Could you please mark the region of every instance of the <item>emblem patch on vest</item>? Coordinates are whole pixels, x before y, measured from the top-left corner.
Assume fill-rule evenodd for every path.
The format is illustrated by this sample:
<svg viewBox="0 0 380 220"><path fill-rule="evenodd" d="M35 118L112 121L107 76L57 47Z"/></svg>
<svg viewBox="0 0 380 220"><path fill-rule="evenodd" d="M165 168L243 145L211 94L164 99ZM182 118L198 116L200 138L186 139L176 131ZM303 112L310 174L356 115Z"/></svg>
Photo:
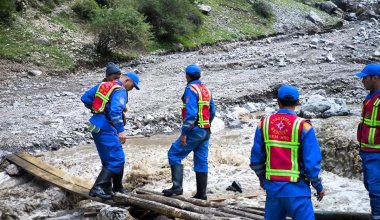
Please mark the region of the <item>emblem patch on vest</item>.
<svg viewBox="0 0 380 220"><path fill-rule="evenodd" d="M282 130L285 126L284 122L282 121L279 122L275 125L279 128L278 129Z"/></svg>
<svg viewBox="0 0 380 220"><path fill-rule="evenodd" d="M366 111L364 117L366 118L370 118L371 117L371 113L367 111L367 113Z"/></svg>

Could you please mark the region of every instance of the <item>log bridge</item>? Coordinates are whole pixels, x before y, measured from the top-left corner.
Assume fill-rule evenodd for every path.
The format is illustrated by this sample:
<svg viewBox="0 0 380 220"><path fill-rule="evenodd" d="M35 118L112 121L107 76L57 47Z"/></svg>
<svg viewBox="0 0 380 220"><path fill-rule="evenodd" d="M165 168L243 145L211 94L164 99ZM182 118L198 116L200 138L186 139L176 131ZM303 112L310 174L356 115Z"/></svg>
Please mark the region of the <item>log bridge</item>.
<svg viewBox="0 0 380 220"><path fill-rule="evenodd" d="M224 204L220 202L228 198L211 199L210 201L206 201L180 196L165 197L159 192L140 189L136 189L127 195L116 193L111 201L103 201L98 198L90 197L88 193L94 183L90 180L75 176L57 168L30 154L25 152L7 155L7 160L17 165L27 172L38 178L48 182L67 191L75 194L84 198L100 202L119 207L133 207L157 213L174 218L189 220L239 219L251 219L260 220L264 219L264 210L259 207L240 207ZM316 219L369 219L369 214L358 213L320 212L316 212ZM257 194L241 195L247 198L255 198Z"/></svg>

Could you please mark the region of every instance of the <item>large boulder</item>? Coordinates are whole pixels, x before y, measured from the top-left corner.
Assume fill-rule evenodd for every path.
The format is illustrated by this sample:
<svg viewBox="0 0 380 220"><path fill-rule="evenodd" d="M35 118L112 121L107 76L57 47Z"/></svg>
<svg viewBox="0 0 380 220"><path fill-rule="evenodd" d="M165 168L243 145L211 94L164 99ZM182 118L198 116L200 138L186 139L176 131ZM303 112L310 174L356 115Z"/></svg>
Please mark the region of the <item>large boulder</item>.
<svg viewBox="0 0 380 220"><path fill-rule="evenodd" d="M311 96L301 103L300 116L307 118L327 118L333 116L342 116L349 115L350 113L347 107L346 103L344 99L336 98L326 98L318 94Z"/></svg>

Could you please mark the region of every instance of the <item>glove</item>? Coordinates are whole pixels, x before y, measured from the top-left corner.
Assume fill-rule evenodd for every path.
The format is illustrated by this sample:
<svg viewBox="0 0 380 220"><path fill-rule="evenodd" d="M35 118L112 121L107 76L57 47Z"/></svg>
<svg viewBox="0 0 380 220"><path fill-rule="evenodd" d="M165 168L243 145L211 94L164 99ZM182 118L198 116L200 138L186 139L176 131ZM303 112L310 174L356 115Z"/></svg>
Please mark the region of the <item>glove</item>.
<svg viewBox="0 0 380 220"><path fill-rule="evenodd" d="M128 112L129 108L128 104L126 104L124 109L123 110L124 113Z"/></svg>

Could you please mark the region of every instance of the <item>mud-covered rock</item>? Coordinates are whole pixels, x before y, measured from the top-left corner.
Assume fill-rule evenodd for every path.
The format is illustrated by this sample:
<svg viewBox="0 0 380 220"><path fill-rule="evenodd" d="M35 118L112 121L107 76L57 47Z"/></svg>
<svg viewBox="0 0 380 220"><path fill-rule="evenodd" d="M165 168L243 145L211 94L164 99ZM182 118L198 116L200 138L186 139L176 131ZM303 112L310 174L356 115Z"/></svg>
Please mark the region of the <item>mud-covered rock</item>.
<svg viewBox="0 0 380 220"><path fill-rule="evenodd" d="M322 150L322 166L324 170L332 172L341 176L352 178L361 178L362 167L361 166L361 159L359 155L359 146L356 140L356 132L358 116L344 116L340 117L334 117L322 120L313 120L313 125L316 129L317 136Z"/></svg>
<svg viewBox="0 0 380 220"><path fill-rule="evenodd" d="M98 219L99 220L134 220L134 218L129 214L128 210L116 207L106 207L102 209L101 209L97 217Z"/></svg>

